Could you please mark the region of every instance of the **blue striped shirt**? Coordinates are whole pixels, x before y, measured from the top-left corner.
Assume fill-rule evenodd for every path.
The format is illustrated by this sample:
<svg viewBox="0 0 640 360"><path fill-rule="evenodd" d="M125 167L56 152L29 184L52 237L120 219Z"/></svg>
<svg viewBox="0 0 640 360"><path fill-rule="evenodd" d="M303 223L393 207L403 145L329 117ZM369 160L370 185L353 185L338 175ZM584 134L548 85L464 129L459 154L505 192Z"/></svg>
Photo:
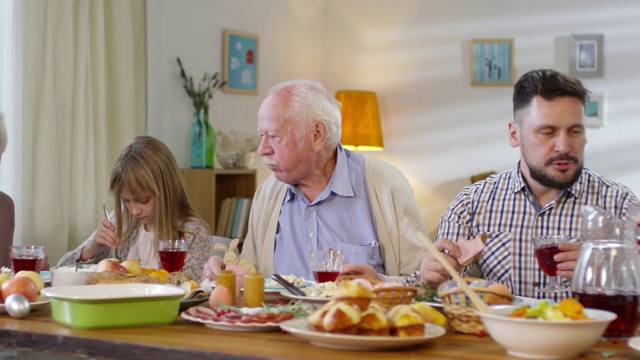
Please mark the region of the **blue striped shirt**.
<svg viewBox="0 0 640 360"><path fill-rule="evenodd" d="M344 252L346 263L359 263L371 265L379 273L385 274L384 264L378 240L376 221L371 207L365 175L365 161L362 155L344 149L338 144L336 164L329 182L314 201L310 202L297 186L289 185L282 204L275 237L274 268L277 274L295 274L309 279L313 278L309 266L309 250L330 248Z"/></svg>
<svg viewBox="0 0 640 360"><path fill-rule="evenodd" d="M581 217L580 211L583 205L598 205L618 217L628 219L627 210L630 204L638 203L638 199L630 189L584 168L579 179L569 188L561 192L554 200L542 207L535 200L523 179L518 165L516 169L503 172L466 187L462 191L452 202L441 219L436 239L446 238L456 242L459 237L470 239L485 232L488 236L485 249L478 260L478 264L485 278L507 285L516 296L546 298L555 298L548 293L538 293L535 288L547 286L548 278L539 268L534 252L532 241L533 236L562 234L576 237L580 237ZM569 292L556 294L555 301L568 296ZM569 286L567 279L560 278L563 284ZM469 267L462 270L463 275L467 274Z"/></svg>

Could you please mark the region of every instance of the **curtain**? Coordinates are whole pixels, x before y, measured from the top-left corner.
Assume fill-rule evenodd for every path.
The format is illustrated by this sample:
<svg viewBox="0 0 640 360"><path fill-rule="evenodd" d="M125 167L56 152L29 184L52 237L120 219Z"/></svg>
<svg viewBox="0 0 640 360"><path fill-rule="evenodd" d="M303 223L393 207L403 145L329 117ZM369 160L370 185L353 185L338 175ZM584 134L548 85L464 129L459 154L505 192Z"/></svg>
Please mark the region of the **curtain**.
<svg viewBox="0 0 640 360"><path fill-rule="evenodd" d="M44 245L52 266L67 251L76 247L95 229L103 215L101 211L103 202L113 209L113 202L108 192L110 171L120 151L137 136L146 133L146 28L144 0L64 0L58 1L22 0L22 92L22 153L21 202L15 206L22 216L22 245Z"/></svg>

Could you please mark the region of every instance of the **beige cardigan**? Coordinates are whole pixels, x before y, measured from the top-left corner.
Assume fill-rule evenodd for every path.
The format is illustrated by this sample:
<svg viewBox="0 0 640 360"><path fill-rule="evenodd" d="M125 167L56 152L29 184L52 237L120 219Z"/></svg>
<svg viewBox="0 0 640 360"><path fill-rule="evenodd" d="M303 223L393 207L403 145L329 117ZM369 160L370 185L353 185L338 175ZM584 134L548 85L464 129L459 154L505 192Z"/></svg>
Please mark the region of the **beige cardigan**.
<svg viewBox="0 0 640 360"><path fill-rule="evenodd" d="M414 271L418 269L424 248L417 236L418 230L427 236L427 230L417 206L412 189L407 179L398 169L383 161L365 156L366 180L370 196L371 205L377 224L377 233L386 272L385 281L401 282ZM273 257L275 246L275 237L281 206L288 186L271 175L256 191L250 211L248 232L243 245L241 257L256 265L259 271L267 276L274 273Z"/></svg>

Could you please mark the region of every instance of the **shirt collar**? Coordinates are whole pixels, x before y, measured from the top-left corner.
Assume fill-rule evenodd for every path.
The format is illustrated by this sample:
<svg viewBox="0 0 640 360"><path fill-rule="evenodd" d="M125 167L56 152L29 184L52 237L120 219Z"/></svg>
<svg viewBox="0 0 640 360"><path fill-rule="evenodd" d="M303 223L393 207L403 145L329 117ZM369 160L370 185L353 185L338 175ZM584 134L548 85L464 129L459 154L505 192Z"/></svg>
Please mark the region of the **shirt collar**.
<svg viewBox="0 0 640 360"><path fill-rule="evenodd" d="M350 174L350 168L346 152L346 151L339 142L336 149L336 164L328 183L317 198L315 202L325 199L331 192L344 197L351 197L355 195ZM298 187L294 185L288 185L284 200L284 202L292 201L296 195L303 197Z"/></svg>

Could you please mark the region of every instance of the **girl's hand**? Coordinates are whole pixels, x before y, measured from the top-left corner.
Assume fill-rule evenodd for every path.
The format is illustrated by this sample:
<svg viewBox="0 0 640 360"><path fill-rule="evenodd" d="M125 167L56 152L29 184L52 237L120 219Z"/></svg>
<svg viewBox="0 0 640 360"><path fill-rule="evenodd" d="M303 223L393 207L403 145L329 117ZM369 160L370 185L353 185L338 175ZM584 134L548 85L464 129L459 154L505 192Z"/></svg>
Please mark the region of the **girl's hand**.
<svg viewBox="0 0 640 360"><path fill-rule="evenodd" d="M84 261L94 256L106 246L112 249L116 248L120 240L115 233L115 227L112 223L105 219L103 219L101 223L97 228L89 245L82 250L81 256L81 260Z"/></svg>

